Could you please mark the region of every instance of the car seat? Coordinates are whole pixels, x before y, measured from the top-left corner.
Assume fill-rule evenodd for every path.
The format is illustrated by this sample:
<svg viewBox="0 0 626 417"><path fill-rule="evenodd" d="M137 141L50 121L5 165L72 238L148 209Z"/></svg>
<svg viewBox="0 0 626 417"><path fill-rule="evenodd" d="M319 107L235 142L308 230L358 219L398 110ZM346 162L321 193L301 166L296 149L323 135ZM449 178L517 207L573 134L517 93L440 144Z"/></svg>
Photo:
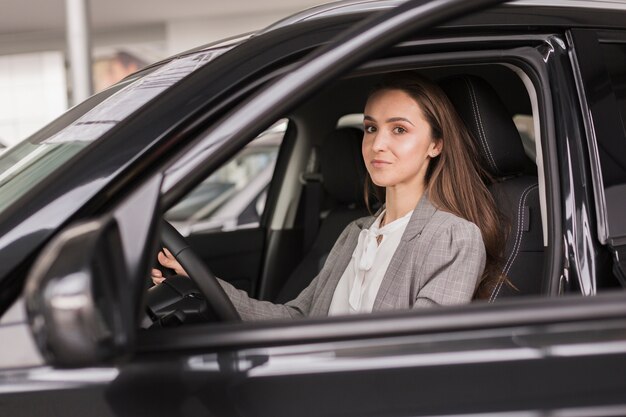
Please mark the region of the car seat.
<svg viewBox="0 0 626 417"><path fill-rule="evenodd" d="M320 151L320 179L324 194L325 206L333 205L329 211L315 213L320 222L319 227L310 247L299 264L292 272L274 299L275 303L284 303L293 299L311 282L321 269L333 245L345 227L353 220L369 215L364 202L364 184L366 176L366 170L361 153L361 145L363 133L360 129L353 127L343 127L335 130L323 141Z"/></svg>
<svg viewBox="0 0 626 417"><path fill-rule="evenodd" d="M498 283L492 291L489 300L494 301L499 298L515 295L540 294L542 287L544 250L537 174L528 172L536 171L536 166L525 154L520 135L506 107L494 89L484 80L474 75L451 76L439 82L470 131L480 152L483 165L497 182L488 186L508 225L503 225L508 231L503 269L512 286L503 281Z"/></svg>

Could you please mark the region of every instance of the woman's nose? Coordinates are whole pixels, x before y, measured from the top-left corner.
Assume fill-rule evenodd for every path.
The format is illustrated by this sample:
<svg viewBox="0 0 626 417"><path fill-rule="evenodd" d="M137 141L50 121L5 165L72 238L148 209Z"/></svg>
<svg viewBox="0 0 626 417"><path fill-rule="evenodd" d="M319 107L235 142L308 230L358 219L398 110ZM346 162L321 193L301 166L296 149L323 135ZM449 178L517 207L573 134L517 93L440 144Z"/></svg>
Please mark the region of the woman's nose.
<svg viewBox="0 0 626 417"><path fill-rule="evenodd" d="M374 136L372 144L372 150L377 152L385 150L387 146L387 139L386 135L382 132L377 132Z"/></svg>

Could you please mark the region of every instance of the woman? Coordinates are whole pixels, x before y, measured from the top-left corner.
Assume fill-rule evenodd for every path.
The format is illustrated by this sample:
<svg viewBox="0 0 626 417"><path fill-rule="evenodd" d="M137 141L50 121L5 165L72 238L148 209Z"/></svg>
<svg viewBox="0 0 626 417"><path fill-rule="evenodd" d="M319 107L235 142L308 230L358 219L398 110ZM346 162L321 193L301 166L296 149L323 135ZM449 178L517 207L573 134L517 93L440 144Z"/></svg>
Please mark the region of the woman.
<svg viewBox="0 0 626 417"><path fill-rule="evenodd" d="M434 84L416 75L391 78L370 93L365 109L362 153L369 176L367 189L374 187L385 206L373 217L359 219L349 224L339 237L319 274L295 299L283 305L251 299L245 293L220 280L243 320L251 320L286 317L319 316L466 303L478 292L491 286L501 278L499 271L500 252L504 245L504 237L500 231L499 218L495 205L484 183L487 176L480 167L471 137L445 94ZM187 275L167 250L159 254L159 261L164 266ZM153 270L153 280L156 284L164 279L159 270Z"/></svg>

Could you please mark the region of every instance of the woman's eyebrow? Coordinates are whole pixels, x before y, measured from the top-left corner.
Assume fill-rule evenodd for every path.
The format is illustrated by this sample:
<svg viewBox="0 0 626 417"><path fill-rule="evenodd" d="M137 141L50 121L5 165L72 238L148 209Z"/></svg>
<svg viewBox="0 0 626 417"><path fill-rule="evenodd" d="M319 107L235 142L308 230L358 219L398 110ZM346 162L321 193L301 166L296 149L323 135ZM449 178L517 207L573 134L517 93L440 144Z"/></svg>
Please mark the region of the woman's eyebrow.
<svg viewBox="0 0 626 417"><path fill-rule="evenodd" d="M409 119L402 117L393 117L386 120L386 123L391 123L399 121L404 121L414 126L414 125ZM364 115L364 120L375 122L375 119L372 117L368 115Z"/></svg>
<svg viewBox="0 0 626 417"><path fill-rule="evenodd" d="M406 118L402 117L394 117L386 120L387 123L397 122L400 121L404 121L414 126L414 125L411 121Z"/></svg>

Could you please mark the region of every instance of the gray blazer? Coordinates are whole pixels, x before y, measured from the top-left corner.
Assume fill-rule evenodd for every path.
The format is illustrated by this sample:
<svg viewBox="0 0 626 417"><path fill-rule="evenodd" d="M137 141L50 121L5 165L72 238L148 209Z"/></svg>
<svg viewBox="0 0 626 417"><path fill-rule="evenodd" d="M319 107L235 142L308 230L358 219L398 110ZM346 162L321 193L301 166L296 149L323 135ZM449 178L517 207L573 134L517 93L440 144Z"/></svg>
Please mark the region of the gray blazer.
<svg viewBox="0 0 626 417"><path fill-rule="evenodd" d="M415 209L384 276L373 306L373 311L377 311L469 303L478 284L485 265L486 254L480 231L476 225L449 213L436 209L424 195ZM243 320L257 320L275 318L289 318L307 316L327 316L336 287L354 252L360 231L371 226L376 217L371 216L355 220L346 227L337 240L320 272L307 287L293 300L283 305L252 299L244 291L238 290L224 281L220 281Z"/></svg>

